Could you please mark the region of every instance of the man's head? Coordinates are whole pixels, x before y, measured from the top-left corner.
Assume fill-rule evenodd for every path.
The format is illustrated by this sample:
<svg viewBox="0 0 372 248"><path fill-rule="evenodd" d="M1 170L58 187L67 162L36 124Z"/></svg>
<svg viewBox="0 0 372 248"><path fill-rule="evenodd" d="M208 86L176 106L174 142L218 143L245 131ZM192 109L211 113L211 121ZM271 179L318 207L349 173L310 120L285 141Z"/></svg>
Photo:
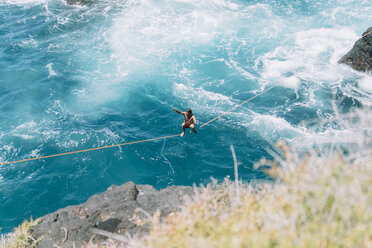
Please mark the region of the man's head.
<svg viewBox="0 0 372 248"><path fill-rule="evenodd" d="M189 108L187 108L186 111L187 114L192 114L192 110Z"/></svg>

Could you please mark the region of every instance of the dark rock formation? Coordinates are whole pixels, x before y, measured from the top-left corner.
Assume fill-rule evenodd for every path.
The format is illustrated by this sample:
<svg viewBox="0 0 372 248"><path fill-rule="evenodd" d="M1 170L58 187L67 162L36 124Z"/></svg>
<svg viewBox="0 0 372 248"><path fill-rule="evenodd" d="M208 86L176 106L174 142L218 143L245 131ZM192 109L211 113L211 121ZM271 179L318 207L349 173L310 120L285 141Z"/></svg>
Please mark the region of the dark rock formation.
<svg viewBox="0 0 372 248"><path fill-rule="evenodd" d="M71 5L84 5L92 2L92 0L66 0L67 3Z"/></svg>
<svg viewBox="0 0 372 248"><path fill-rule="evenodd" d="M357 41L354 45L352 49L346 55L342 57L339 63L343 63L348 65L352 67L354 69L360 71L372 71L372 27L371 27L367 29L367 31L363 33L362 38Z"/></svg>
<svg viewBox="0 0 372 248"><path fill-rule="evenodd" d="M119 186L110 186L105 192L92 196L85 203L75 206L70 206L40 218L40 223L35 226L33 230L33 238L37 239L41 239L38 243L38 247L80 247L90 241L94 242L100 242L106 239L106 236L97 235L92 232L93 228L118 234L144 235L149 230L149 225L137 225L133 215L135 215L141 220L153 215L158 209L160 212L160 216L163 217L179 209L185 197L194 195L194 189L191 187L179 186L172 186L159 191L148 185L136 185L131 182Z"/></svg>

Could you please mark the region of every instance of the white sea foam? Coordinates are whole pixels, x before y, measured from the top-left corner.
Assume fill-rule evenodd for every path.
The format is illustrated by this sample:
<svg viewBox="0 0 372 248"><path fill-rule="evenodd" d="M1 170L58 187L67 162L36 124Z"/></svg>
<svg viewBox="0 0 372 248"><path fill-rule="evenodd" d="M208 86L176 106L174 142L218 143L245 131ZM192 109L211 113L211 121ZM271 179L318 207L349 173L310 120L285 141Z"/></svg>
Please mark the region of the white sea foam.
<svg viewBox="0 0 372 248"><path fill-rule="evenodd" d="M372 133L371 122L371 110L367 109L363 109L351 114L345 115L341 115L338 119L334 117L327 118L325 117L315 121L313 126L309 128L302 124L296 125L292 125L283 118L272 115L263 115L255 113L252 113L253 119L249 121L246 121L240 124L246 126L249 131L256 131L261 137L272 145L273 145L279 140L284 140L295 149L307 149L315 145L318 147L325 145L331 145L336 146L344 144L349 146L358 144L358 148L370 144L370 134ZM339 127L333 127L328 123L338 123ZM359 119L359 121L355 121L355 117Z"/></svg>
<svg viewBox="0 0 372 248"><path fill-rule="evenodd" d="M34 129L36 126L36 122L34 121L28 121L30 122L26 122L17 126L15 129L16 130L32 129Z"/></svg>
<svg viewBox="0 0 372 248"><path fill-rule="evenodd" d="M8 158L10 157L18 154L19 152L19 148L14 147L13 143L9 144L7 144L0 147L0 162L5 162L8 161L4 158Z"/></svg>
<svg viewBox="0 0 372 248"><path fill-rule="evenodd" d="M370 93L372 93L372 75L365 75L361 80L360 78L359 83L361 87L362 88Z"/></svg>
<svg viewBox="0 0 372 248"><path fill-rule="evenodd" d="M271 115L266 115L256 114L251 122L247 124L251 130L255 130L263 137L272 139L275 141L284 137L289 140L292 140L297 137L304 134L302 130L296 127L291 125L289 122L282 118Z"/></svg>
<svg viewBox="0 0 372 248"><path fill-rule="evenodd" d="M17 45L21 47L28 48L32 48L30 47L34 48L38 47L38 42L31 36L30 35L29 39L28 39L16 44L14 42L13 45Z"/></svg>
<svg viewBox="0 0 372 248"><path fill-rule="evenodd" d="M297 46L296 50L298 50L305 58L315 59L324 58L322 54L327 53L327 58L330 54L330 58L326 61L332 64L336 64L341 57L348 52L354 43L359 37L354 31L349 28L322 28L318 29L313 29L306 31L297 32L295 35L295 42Z"/></svg>
<svg viewBox="0 0 372 248"><path fill-rule="evenodd" d="M4 0L0 1L0 6L3 5L19 5L23 6L28 5L38 5L47 3L48 0Z"/></svg>
<svg viewBox="0 0 372 248"><path fill-rule="evenodd" d="M116 143L120 140L120 136L119 135L108 128L103 128L100 132L104 134L107 139Z"/></svg>
<svg viewBox="0 0 372 248"><path fill-rule="evenodd" d="M273 51L262 56L258 59L264 64L262 77L267 80L283 82L286 87L296 88L301 81L322 82L331 82L340 81L343 77L343 68L337 63L341 56L347 52L358 37L351 29L329 29L321 28L305 31L301 31L294 34L295 46L286 48L282 47L277 48Z"/></svg>
<svg viewBox="0 0 372 248"><path fill-rule="evenodd" d="M119 61L119 64L129 69L138 66L153 66L160 62L178 50L184 48L185 44L196 43L207 43L211 41L219 25L220 20L216 17L209 15L203 10L190 9L185 13L179 13L168 4L160 6L154 2L150 1L128 1L128 8L124 10L123 15L116 19L111 29L107 34L106 38L111 45L114 51L113 58Z"/></svg>
<svg viewBox="0 0 372 248"><path fill-rule="evenodd" d="M4 145L4 146L0 148L0 150L7 152L10 152L15 149L12 145Z"/></svg>
<svg viewBox="0 0 372 248"><path fill-rule="evenodd" d="M230 62L225 62L229 67L233 68L241 74L244 78L249 79L256 79L256 77L254 76L246 70L242 67L244 66L239 65L239 63L233 59L232 58L228 61Z"/></svg>
<svg viewBox="0 0 372 248"><path fill-rule="evenodd" d="M228 97L224 95L208 91L201 88L194 88L183 84L179 84L175 83L173 87L173 93L176 97L184 99L190 102L190 105L206 108L227 107L225 106L231 107L233 104L232 100Z"/></svg>
<svg viewBox="0 0 372 248"><path fill-rule="evenodd" d="M159 66L160 63L174 54L188 54L193 48L205 45L209 46L222 37L226 37L225 45L220 49L237 49L232 44L237 41L244 45L245 39L237 36L236 34L240 29L244 30L254 27L246 22L247 19L252 19L252 15L256 14L257 10L269 10L268 6L262 4L258 4L253 6L241 5L227 1L211 1L207 0L197 1L159 2L157 1L146 0L137 1L132 0L127 2L126 6L121 15L116 18L112 27L105 34L105 38L111 46L113 50L112 58L118 61L120 68L127 71L137 67L143 69L147 67L153 68ZM243 67L235 63L232 59L229 64L248 77L252 77ZM243 24L235 27L236 23Z"/></svg>
<svg viewBox="0 0 372 248"><path fill-rule="evenodd" d="M360 73L353 71L348 67L338 63L339 59L350 50L354 43L359 37L354 31L348 28L321 28L298 32L293 35L295 43L291 46L285 46L279 47L270 52L260 56L257 63L263 63L262 79L266 82L280 82L282 86L295 89L297 90L302 81L308 86L308 104L318 107L324 105L325 99L320 98L319 94L313 93L322 86L331 87L340 87L344 81L351 81L356 78L360 78ZM354 91L345 89L353 85L345 85L342 91L350 93L346 95L354 97L363 102L366 99L360 98L356 94L352 95ZM365 85L364 81L369 79L363 79L360 84Z"/></svg>
<svg viewBox="0 0 372 248"><path fill-rule="evenodd" d="M38 123L34 121L25 122L25 123L19 125L10 132L11 135L17 137L27 140L38 138L40 138L44 140L47 140L52 138L59 134L59 131L51 130L52 126L50 122L49 122L45 120Z"/></svg>
<svg viewBox="0 0 372 248"><path fill-rule="evenodd" d="M225 63L227 71L232 71L248 79L254 79L258 76L252 75L244 60L240 60L239 50L245 52L250 46L245 35L238 34L241 32L252 36L248 30L259 28L255 25L251 25L248 20L254 21L261 15L268 17L272 15L269 5L261 4L249 5L226 1L213 1L209 0L195 1L181 1L171 2L148 0L122 2L122 12L115 15L112 26L107 29L103 28L102 36L96 39L103 38L105 43L109 45L109 53L107 58L103 63L110 67L109 72L102 70L102 62L97 60L97 72L86 73L78 80L87 81L85 88L72 90L77 97L80 106L93 106L124 97L123 89L116 90L115 81L125 85L127 79L132 80L140 75L171 76L171 82L187 82L192 84L191 79L201 71L197 63L206 64L205 58L220 59ZM222 58L215 56L215 50L211 56L209 49L214 50L217 47L224 54ZM272 33L272 25L266 22L263 32L268 34ZM48 50L53 51L58 48L50 46Z"/></svg>
<svg viewBox="0 0 372 248"><path fill-rule="evenodd" d="M31 151L26 157L31 157L32 158L40 156L40 154L41 150L39 149L35 149Z"/></svg>
<svg viewBox="0 0 372 248"><path fill-rule="evenodd" d="M329 10L320 12L322 15L327 18L325 24L336 26L340 26L349 25L357 20L357 26L361 27L364 23L359 20L366 20L366 23L368 23L368 19L370 19L370 14L372 10L372 6L369 0L360 0L356 5L354 1L344 1L342 5L336 4L336 7L330 11Z"/></svg>
<svg viewBox="0 0 372 248"><path fill-rule="evenodd" d="M57 76L57 73L54 71L52 65L53 67L53 63L50 63L46 65L46 67L48 70L49 74L48 78L55 76Z"/></svg>

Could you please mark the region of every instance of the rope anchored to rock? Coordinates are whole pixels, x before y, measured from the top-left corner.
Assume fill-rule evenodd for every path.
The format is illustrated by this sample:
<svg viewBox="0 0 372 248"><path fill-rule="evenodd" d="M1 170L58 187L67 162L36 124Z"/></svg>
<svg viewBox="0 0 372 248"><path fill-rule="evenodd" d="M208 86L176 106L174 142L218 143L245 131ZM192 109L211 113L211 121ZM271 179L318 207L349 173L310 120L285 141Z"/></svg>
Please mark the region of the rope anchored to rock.
<svg viewBox="0 0 372 248"><path fill-rule="evenodd" d="M370 34L372 34L372 31L371 31L367 33L362 36L362 38L363 38L369 35Z"/></svg>

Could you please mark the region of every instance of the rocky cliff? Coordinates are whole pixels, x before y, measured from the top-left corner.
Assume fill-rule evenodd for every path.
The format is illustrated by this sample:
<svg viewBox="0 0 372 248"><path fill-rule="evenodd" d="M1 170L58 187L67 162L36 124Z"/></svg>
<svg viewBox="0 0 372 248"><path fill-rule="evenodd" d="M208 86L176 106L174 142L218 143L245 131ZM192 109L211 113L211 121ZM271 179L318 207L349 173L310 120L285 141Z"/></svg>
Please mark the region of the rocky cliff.
<svg viewBox="0 0 372 248"><path fill-rule="evenodd" d="M40 218L40 222L33 228L33 238L40 239L37 247L80 247L89 242L100 242L106 239L106 237L93 233L97 229L123 235L128 232L131 235L142 235L148 232L149 227L147 224L143 225L138 225L138 220L143 220L149 216L152 216L158 209L162 218L179 209L183 201L194 194L194 190L192 187L180 186L172 186L159 191L148 185L136 185L131 182L118 186L110 186L105 192L93 196L84 203L76 206L71 206L64 208Z"/></svg>
<svg viewBox="0 0 372 248"><path fill-rule="evenodd" d="M367 31L363 33L362 38L357 41L354 45L352 49L344 56L343 56L339 62L339 63L343 63L348 65L352 67L354 69L360 71L372 71L372 27L371 27L367 29Z"/></svg>
<svg viewBox="0 0 372 248"><path fill-rule="evenodd" d="M82 5L89 4L93 2L93 0L66 0L67 3L71 5Z"/></svg>

